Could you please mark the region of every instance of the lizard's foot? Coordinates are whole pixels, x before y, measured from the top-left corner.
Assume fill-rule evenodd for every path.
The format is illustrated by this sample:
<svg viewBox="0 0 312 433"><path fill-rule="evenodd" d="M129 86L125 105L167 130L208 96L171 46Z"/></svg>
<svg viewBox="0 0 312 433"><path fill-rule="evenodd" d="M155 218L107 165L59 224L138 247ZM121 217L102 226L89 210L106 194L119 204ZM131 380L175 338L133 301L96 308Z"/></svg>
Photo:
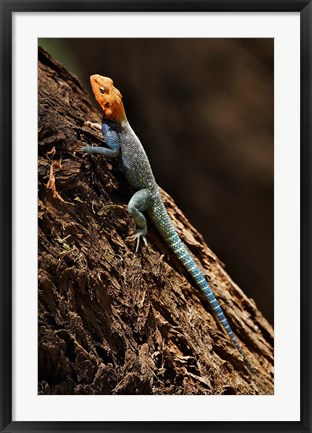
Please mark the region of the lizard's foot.
<svg viewBox="0 0 312 433"><path fill-rule="evenodd" d="M92 122L90 121L85 121L84 123L84 127L85 126L92 128L101 130L102 128L101 124Z"/></svg>
<svg viewBox="0 0 312 433"><path fill-rule="evenodd" d="M137 229L135 234L129 237L129 240L132 241L136 242L136 245L135 252L137 252L139 247L140 241L141 237L144 243L146 247L147 245L147 241L145 236L146 236L147 231L142 229Z"/></svg>
<svg viewBox="0 0 312 433"><path fill-rule="evenodd" d="M79 151L85 153L95 153L94 150L97 147L93 146L95 147L91 146L80 146L78 150Z"/></svg>

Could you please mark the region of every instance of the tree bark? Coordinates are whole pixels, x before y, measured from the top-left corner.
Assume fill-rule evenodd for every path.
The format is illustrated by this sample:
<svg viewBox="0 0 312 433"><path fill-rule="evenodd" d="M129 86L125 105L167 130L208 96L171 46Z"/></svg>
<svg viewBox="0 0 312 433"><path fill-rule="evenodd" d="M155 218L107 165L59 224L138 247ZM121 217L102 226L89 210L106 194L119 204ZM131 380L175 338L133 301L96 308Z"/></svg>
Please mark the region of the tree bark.
<svg viewBox="0 0 312 433"><path fill-rule="evenodd" d="M127 204L133 192L126 180L117 161L94 155L83 155L79 150L82 145L104 144L101 132L84 126L85 120L100 121L100 116L95 110L79 81L43 50L39 49L39 133L38 167L39 197L38 201L39 271L39 394L270 394L274 393L273 370L273 330L256 306L228 276L223 265L179 209L169 195L162 191L164 202L180 236L199 264L219 301L254 370L250 372L236 349L212 312L208 302L149 221L148 225L147 246L141 245L138 254L130 238L136 226L127 211Z"/></svg>

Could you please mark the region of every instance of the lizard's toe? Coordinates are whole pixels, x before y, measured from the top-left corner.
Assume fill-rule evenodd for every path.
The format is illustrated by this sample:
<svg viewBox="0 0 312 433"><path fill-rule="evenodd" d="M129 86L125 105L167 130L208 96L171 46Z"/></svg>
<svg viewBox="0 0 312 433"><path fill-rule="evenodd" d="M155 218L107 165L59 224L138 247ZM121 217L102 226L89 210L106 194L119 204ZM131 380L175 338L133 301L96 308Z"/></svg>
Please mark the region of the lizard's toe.
<svg viewBox="0 0 312 433"><path fill-rule="evenodd" d="M97 123L98 122L85 121L84 124L84 126L99 130L101 130L102 127L101 124Z"/></svg>
<svg viewBox="0 0 312 433"><path fill-rule="evenodd" d="M146 235L146 231L141 229L137 229L136 233L128 238L131 241L136 243L135 252L137 252L139 248L141 237L144 243L146 247L147 245L147 241L145 235Z"/></svg>

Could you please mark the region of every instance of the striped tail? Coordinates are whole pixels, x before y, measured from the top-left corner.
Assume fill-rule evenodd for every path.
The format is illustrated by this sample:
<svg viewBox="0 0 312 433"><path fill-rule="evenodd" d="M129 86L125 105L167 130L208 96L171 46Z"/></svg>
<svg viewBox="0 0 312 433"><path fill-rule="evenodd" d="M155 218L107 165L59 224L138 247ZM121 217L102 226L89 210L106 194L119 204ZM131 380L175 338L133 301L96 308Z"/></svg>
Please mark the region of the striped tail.
<svg viewBox="0 0 312 433"><path fill-rule="evenodd" d="M149 212L150 216L153 221L155 226L162 235L164 239L172 250L182 263L186 269L191 275L195 281L207 298L211 307L220 321L237 349L244 359L245 362L249 369L252 370L248 360L226 318L224 313L203 274L187 250L177 233L174 227L162 201L158 200L154 204L153 208Z"/></svg>

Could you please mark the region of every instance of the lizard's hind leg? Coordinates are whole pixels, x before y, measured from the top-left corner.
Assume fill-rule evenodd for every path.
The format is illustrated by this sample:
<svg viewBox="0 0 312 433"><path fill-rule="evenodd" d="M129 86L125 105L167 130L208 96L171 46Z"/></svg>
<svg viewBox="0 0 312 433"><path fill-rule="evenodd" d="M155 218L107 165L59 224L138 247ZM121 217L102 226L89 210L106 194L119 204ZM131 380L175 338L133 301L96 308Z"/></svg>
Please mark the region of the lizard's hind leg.
<svg viewBox="0 0 312 433"><path fill-rule="evenodd" d="M136 241L136 251L137 253L139 245L141 236L146 245L146 241L145 237L147 232L147 228L146 219L142 212L146 210L149 206L151 199L151 193L147 189L143 189L136 192L129 201L128 208L129 213L134 217L136 224L136 232L132 239Z"/></svg>

